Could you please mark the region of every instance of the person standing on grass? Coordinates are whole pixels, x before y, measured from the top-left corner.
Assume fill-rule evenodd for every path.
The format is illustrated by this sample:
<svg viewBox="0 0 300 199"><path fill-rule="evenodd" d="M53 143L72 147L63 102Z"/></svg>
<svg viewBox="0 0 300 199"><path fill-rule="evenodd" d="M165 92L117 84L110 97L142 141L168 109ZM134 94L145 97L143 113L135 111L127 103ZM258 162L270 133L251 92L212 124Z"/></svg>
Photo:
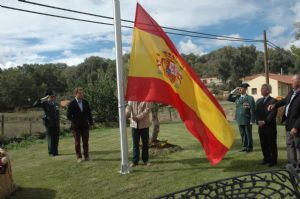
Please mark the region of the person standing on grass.
<svg viewBox="0 0 300 199"><path fill-rule="evenodd" d="M276 121L277 109L270 110L269 112L268 107L268 106L275 103L276 101L277 100L270 96L270 94L272 91L272 87L268 84L263 84L261 88L261 94L263 97L257 100L256 105L256 121L258 126L258 130L263 156L263 160L261 164L263 165L267 164L271 167L277 164L278 151L277 150L277 132Z"/></svg>
<svg viewBox="0 0 300 199"><path fill-rule="evenodd" d="M92 114L90 108L88 101L84 99L84 92L83 88L79 87L74 89L74 95L75 99L71 101L69 105L68 106L67 113L67 117L71 122L71 128L70 128L73 134L75 142L75 150L77 158L77 162L80 163L82 162L82 157L80 141L82 138L83 148L84 160L87 161L91 160L90 159L89 154L89 129L92 128L93 124Z"/></svg>
<svg viewBox="0 0 300 199"><path fill-rule="evenodd" d="M48 142L48 150L49 156L57 156L58 154L59 133L60 129L60 121L58 105L56 102L56 95L51 91L47 92L46 91L45 97L42 98L36 101L33 105L35 107L39 107L43 108L44 111L43 122L46 129L46 134Z"/></svg>
<svg viewBox="0 0 300 199"><path fill-rule="evenodd" d="M228 98L228 101L235 102L236 106L236 120L238 124L240 133L241 135L243 146L241 152L245 152L250 153L253 149L252 129L252 125L255 121L255 103L254 98L246 93L248 88L250 85L246 83L242 83L240 87L238 87L232 91L231 92Z"/></svg>
<svg viewBox="0 0 300 199"><path fill-rule="evenodd" d="M132 127L133 154L131 166L132 167L139 165L140 151L139 147L140 143L140 137L142 141L142 159L144 163L144 165L148 166L150 165L149 160L149 128L151 125L150 118L150 114L152 106L152 103L147 102L143 102L129 101L127 106L126 109L126 117L131 119L130 120L130 127Z"/></svg>
<svg viewBox="0 0 300 199"><path fill-rule="evenodd" d="M296 75L294 75L291 80L292 82L292 88L293 88L285 98L269 106L268 109L270 110L284 106L285 106L285 108L283 116L282 121L285 121L286 137L287 151L287 155L288 163L292 165L297 171L300 171L300 74Z"/></svg>

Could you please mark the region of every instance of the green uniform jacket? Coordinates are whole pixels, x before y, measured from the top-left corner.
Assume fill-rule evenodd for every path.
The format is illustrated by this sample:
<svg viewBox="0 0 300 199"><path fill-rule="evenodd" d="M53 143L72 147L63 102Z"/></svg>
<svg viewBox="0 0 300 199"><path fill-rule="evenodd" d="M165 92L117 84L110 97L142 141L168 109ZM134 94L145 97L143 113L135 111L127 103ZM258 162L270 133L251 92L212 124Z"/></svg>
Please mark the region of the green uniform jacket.
<svg viewBox="0 0 300 199"><path fill-rule="evenodd" d="M54 104L47 102L49 101L43 102L40 101L42 100L38 100L32 105L35 107L39 107L43 108L45 116L44 114L43 119L45 127L59 127L60 123L58 105L57 103L52 103Z"/></svg>
<svg viewBox="0 0 300 199"><path fill-rule="evenodd" d="M228 101L235 102L236 106L236 120L239 126L240 125L248 125L251 123L255 123L255 102L253 97L246 94L247 95L243 98L242 99L241 95L236 95L230 94L228 98Z"/></svg>

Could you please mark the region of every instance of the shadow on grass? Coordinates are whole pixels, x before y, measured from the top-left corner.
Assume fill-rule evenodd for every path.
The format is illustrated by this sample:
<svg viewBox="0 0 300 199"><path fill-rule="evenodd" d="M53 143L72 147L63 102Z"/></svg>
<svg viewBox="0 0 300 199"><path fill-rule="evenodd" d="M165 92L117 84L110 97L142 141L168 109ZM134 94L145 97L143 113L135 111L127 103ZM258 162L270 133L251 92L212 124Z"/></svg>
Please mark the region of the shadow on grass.
<svg viewBox="0 0 300 199"><path fill-rule="evenodd" d="M102 150L98 151L90 151L90 154L93 155L106 155L116 153L120 153L120 150Z"/></svg>
<svg viewBox="0 0 300 199"><path fill-rule="evenodd" d="M120 157L114 158L96 158L102 155L112 155L113 157L113 154L120 153L120 151L118 150L103 150L101 151L90 151L90 154L92 158L92 161L109 161L113 162L116 161L120 161Z"/></svg>
<svg viewBox="0 0 300 199"><path fill-rule="evenodd" d="M224 167L222 167L206 166L209 165L207 158L188 158L190 159L186 159L168 160L156 160L150 161L154 164L152 165L167 164L175 164L177 163L190 166L192 168L183 168L165 169L146 170L135 170L135 172L154 172L179 171L197 170L208 169L219 169ZM231 157L226 157L223 159L228 161L232 159Z"/></svg>
<svg viewBox="0 0 300 199"><path fill-rule="evenodd" d="M109 150L105 151L103 150L101 151L90 151L89 153L92 155L107 155L115 153L120 153L120 151L118 150ZM74 150L74 153L60 153L61 156L76 155Z"/></svg>
<svg viewBox="0 0 300 199"><path fill-rule="evenodd" d="M270 167L267 165L261 165L262 160L235 160L231 161L229 165L222 168L224 169L223 172L255 172L263 170L268 170L277 169L281 168L285 166L287 162L286 159L280 159L279 158L278 163L276 166Z"/></svg>
<svg viewBox="0 0 300 199"><path fill-rule="evenodd" d="M52 199L56 198L57 193L55 190L44 188L38 188L24 187L20 187L7 199Z"/></svg>
<svg viewBox="0 0 300 199"><path fill-rule="evenodd" d="M207 164L208 162L207 158L206 157L204 158L194 158L184 159L168 160L157 160L156 162L155 158L152 162L155 164L162 164L177 163L193 166L197 166L198 168L198 166L202 168L203 167L199 164ZM227 161L233 159L230 157L226 157L222 160L226 160Z"/></svg>
<svg viewBox="0 0 300 199"><path fill-rule="evenodd" d="M229 161L229 164L224 165L220 164L221 165L213 166L209 165L209 164L206 158L193 158L189 159L173 160L165 160L161 161L161 160L156 161L154 160L152 161L153 165L178 163L191 166L189 167L191 168L182 168L166 169L144 170L135 170L138 172L159 172L176 171L201 170L206 169L204 170L211 169L222 170L222 172L243 172L248 173L266 170L280 169L284 167L285 167L286 163L287 163L286 159L280 159L278 160L278 164L276 166L270 167L267 165L262 165L260 164L262 160L234 160L234 158L229 157L225 157L224 159L225 161Z"/></svg>
<svg viewBox="0 0 300 199"><path fill-rule="evenodd" d="M118 161L118 162L122 159L118 158L92 158L92 161L107 161L114 162Z"/></svg>

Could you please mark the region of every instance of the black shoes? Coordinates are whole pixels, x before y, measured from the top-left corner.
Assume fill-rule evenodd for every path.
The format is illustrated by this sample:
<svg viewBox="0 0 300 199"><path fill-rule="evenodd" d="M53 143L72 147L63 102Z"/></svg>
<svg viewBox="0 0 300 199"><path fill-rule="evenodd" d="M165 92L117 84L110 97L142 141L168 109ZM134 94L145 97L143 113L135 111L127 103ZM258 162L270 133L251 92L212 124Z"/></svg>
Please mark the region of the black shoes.
<svg viewBox="0 0 300 199"><path fill-rule="evenodd" d="M271 162L271 164L270 162L268 166L271 167L276 166L278 164L275 162Z"/></svg>
<svg viewBox="0 0 300 199"><path fill-rule="evenodd" d="M270 167L276 166L277 165L277 161L273 162L275 161L270 161L272 162L263 160L260 164L261 165L268 165Z"/></svg>
<svg viewBox="0 0 300 199"><path fill-rule="evenodd" d="M245 152L249 153L253 151L253 149L251 148L243 148L243 149L239 151L241 152Z"/></svg>
<svg viewBox="0 0 300 199"><path fill-rule="evenodd" d="M262 165L270 164L270 162L268 161L263 161L259 164Z"/></svg>
<svg viewBox="0 0 300 199"><path fill-rule="evenodd" d="M253 151L253 149L251 148L249 148L245 150L247 151L245 152L249 153Z"/></svg>

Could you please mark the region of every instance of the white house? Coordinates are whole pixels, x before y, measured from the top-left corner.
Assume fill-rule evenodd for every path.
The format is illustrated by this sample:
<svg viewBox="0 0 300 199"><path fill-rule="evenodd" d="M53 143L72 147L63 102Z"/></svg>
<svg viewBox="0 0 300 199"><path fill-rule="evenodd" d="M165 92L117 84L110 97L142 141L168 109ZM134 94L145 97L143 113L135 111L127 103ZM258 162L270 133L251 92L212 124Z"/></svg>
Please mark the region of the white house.
<svg viewBox="0 0 300 199"><path fill-rule="evenodd" d="M291 80L292 76L288 75L272 74L271 72L269 75L269 83L272 87L272 91L271 96L276 98L276 97L280 96L285 97L291 89ZM247 94L252 95L255 99L256 100L261 97L260 89L263 84L266 83L266 79L265 74L255 74L257 75L248 76L243 79L243 82L247 83L251 86L248 89Z"/></svg>

